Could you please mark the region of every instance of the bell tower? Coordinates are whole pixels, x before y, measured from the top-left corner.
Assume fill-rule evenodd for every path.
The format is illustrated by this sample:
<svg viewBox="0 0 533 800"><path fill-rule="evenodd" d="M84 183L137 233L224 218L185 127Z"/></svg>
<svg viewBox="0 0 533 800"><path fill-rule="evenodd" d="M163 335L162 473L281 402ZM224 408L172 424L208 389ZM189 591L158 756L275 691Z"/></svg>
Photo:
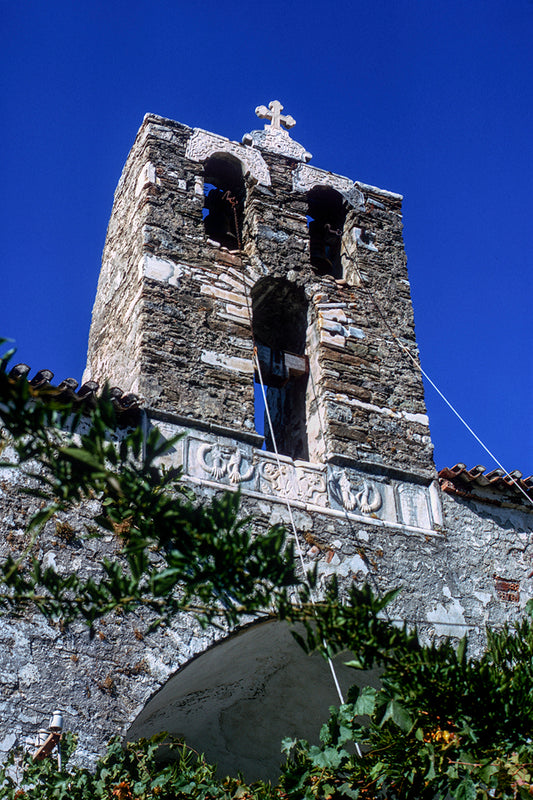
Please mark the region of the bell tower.
<svg viewBox="0 0 533 800"><path fill-rule="evenodd" d="M413 364L418 358L402 234L401 196L309 165L311 154L288 134L295 122L276 100L255 110L265 127L245 135L241 143L150 114L144 118L117 188L104 251L90 334L86 379L107 380L141 396L151 422L187 433L178 455L193 480L241 486L242 491L277 497L291 496L304 504L431 530L441 526L430 437L420 374ZM254 421L264 391L270 422L257 430ZM394 331L413 361L401 357L390 331Z"/></svg>

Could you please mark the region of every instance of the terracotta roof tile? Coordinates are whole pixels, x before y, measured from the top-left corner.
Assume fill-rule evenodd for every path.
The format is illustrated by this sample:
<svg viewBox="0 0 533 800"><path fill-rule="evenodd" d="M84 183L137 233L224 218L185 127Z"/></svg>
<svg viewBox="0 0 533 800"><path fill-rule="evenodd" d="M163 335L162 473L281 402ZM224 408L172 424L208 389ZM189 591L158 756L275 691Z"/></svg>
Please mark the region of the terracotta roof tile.
<svg viewBox="0 0 533 800"><path fill-rule="evenodd" d="M94 407L102 396L102 391L98 395L99 385L96 381L87 381L78 389L78 382L73 378L65 378L57 387L51 383L55 375L51 370L44 369L37 371L33 377L29 380L30 366L21 363L14 366L9 373L9 378L13 381L26 380L29 384L31 393L36 396L46 397L61 401L79 403L82 411ZM142 402L140 397L131 393L126 393L118 387L113 387L107 391L115 409L119 426L138 424L138 413Z"/></svg>
<svg viewBox="0 0 533 800"><path fill-rule="evenodd" d="M440 470L439 475L441 486L444 491L487 501L488 497L487 490L492 494L495 500L527 503L524 493L533 501L533 476L525 478L519 470L513 470L509 474L498 468L488 472L483 465L477 465L469 470L465 464L459 463L452 467ZM476 493L476 489L485 490L483 495Z"/></svg>

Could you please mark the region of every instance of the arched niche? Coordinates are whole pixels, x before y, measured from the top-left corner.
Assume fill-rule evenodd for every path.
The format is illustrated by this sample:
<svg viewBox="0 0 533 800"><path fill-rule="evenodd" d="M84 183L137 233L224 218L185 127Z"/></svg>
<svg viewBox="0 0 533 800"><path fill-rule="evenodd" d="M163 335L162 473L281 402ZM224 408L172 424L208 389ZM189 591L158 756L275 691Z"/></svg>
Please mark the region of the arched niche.
<svg viewBox="0 0 533 800"><path fill-rule="evenodd" d="M241 242L241 237L244 203L246 192L241 162L230 153L215 153L208 158L204 167L204 224L206 235L211 239L230 249L238 249Z"/></svg>
<svg viewBox="0 0 533 800"><path fill-rule="evenodd" d="M346 207L344 198L339 192L329 186L315 186L307 192L308 208L308 222L310 242L310 258L311 264L320 275L328 274L337 279L344 278L341 257L342 239L346 215Z"/></svg>
<svg viewBox="0 0 533 800"><path fill-rule="evenodd" d="M303 289L283 279L263 278L251 289L253 334L260 367L260 375L256 373L256 380L262 380L266 391L266 399L273 430L273 435L266 418L264 425L264 435L267 450L274 452L274 439L279 453L295 459L308 460L306 409L306 394L308 375L308 361L305 351L308 321L307 301Z"/></svg>
<svg viewBox="0 0 533 800"><path fill-rule="evenodd" d="M184 737L189 745L206 756L209 762L217 762L220 775L242 773L249 782L258 778L276 780L282 758L279 745L285 736L302 738L318 743L321 725L328 717L329 706L339 704L330 669L325 659L319 654L306 655L294 639L287 623L272 620L254 623L214 645L186 664L151 698L126 732L127 741L149 736L162 731ZM357 671L343 665L349 658L349 654L335 658L335 668L345 697L350 685L377 684L377 674Z"/></svg>

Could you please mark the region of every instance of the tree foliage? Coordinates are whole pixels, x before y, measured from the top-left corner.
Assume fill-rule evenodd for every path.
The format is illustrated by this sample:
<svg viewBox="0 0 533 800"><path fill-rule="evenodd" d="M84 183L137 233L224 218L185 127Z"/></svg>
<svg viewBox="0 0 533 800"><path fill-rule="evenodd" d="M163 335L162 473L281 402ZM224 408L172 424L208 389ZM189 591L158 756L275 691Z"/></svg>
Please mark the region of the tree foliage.
<svg viewBox="0 0 533 800"><path fill-rule="evenodd" d="M533 626L531 618L489 633L486 651L479 659L469 657L466 637L458 643L423 644L415 631L390 625L383 612L396 593L378 597L366 586L353 586L343 594L333 579L318 603L311 602L312 573L305 582L295 572L293 555L282 528L276 526L262 536L252 536L250 521L239 517L239 494L226 492L201 505L180 480L180 470L159 467L159 459L171 445L157 431L127 430L117 435L113 404L104 399L93 408L81 410L52 392L35 392L27 382L9 377L9 352L0 362L0 416L4 429L2 444L13 446L16 466L25 477L24 490L38 498L41 505L28 524L27 548L16 558L10 555L0 565L0 609L18 614L31 607L66 624L81 617L90 625L115 609L125 613L143 607L151 611L154 624L168 622L180 611L192 612L205 624L236 625L246 615L265 612L299 625L298 641L308 651L318 650L328 656L350 651L349 665L355 669L380 668L381 688L353 688L345 704L332 709L317 745L300 740L284 740L285 760L278 785L247 785L239 778L220 779L209 765L183 743L167 743L175 758L170 762L157 759L161 738L123 746L115 740L93 771L73 767L59 773L51 760L34 763L30 757L13 753L0 775L0 798L109 798L113 800L144 800L150 798L286 798L293 800L385 797L391 800L525 798L533 795ZM104 560L99 579L45 569L35 554L35 545L48 521L59 511L68 510L89 499L98 499L101 511L95 536L114 531L120 544L116 558ZM72 736L62 742L67 752L74 747Z"/></svg>
<svg viewBox="0 0 533 800"><path fill-rule="evenodd" d="M357 656L349 663L356 668L381 667L381 688L353 689L348 703L331 711L331 718L322 728L320 747L300 741L287 741L283 744L290 757L285 770L285 786L307 797L382 797L418 800L453 797L459 800L529 797L533 794L533 627L531 617L495 632L488 632L487 648L480 658L468 658L466 636L455 646L448 640L438 644L421 644L416 632L395 628L379 616L379 604L369 590L352 588L348 603L341 604L332 586L327 599L318 608L318 625L310 628L310 646L316 644L316 630L339 650L349 649ZM313 780L322 785L322 794L313 794Z"/></svg>
<svg viewBox="0 0 533 800"><path fill-rule="evenodd" d="M112 404L105 394L93 409L76 409L72 403L62 401L50 390L34 392L29 382L8 377L9 352L0 363L0 417L16 453L15 465L29 482L21 489L40 499L41 507L28 522L28 545L20 558L8 557L0 566L0 607L18 611L32 604L50 619L61 619L64 624L81 617L90 623L114 610L130 611L142 605L154 611L160 623L185 610L196 614L202 622L235 625L243 616L286 601L287 589L298 585L292 551L280 526L273 527L261 537L252 537L250 520L239 518L239 494L227 492L201 505L179 480L182 471L158 466L158 461L177 441L163 439L156 428L145 434L141 428L116 434L117 420ZM74 572L64 575L42 565L32 550L47 521L57 514L96 496L102 509L96 521L100 526L85 535L95 537L113 530L121 542L117 558L103 560L101 576L84 579Z"/></svg>
<svg viewBox="0 0 533 800"><path fill-rule="evenodd" d="M215 767L206 763L203 757L179 741L166 741L165 734L123 746L118 737L109 743L106 753L91 770L84 768L71 769L67 772L59 772L53 760L34 762L28 754L11 752L7 761L0 770L0 797L4 800L122 800L214 800L248 799L274 800L287 797L281 788L272 787L260 782L249 788L241 778L217 778ZM72 734L66 734L61 743L64 757L68 758L75 750L76 739ZM165 762L160 762L159 753L163 740L167 758Z"/></svg>

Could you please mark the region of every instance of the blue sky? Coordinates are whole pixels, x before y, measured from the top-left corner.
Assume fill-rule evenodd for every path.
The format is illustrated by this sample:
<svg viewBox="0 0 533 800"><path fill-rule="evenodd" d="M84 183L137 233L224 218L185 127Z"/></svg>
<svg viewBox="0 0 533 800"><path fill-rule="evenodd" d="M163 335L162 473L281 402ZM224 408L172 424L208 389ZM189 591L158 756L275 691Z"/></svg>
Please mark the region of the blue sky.
<svg viewBox="0 0 533 800"><path fill-rule="evenodd" d="M58 382L69 375L81 379L100 260L116 182L145 112L152 112L237 139L262 123L254 117L254 107L278 98L298 123L291 135L313 153L313 165L404 194L405 239L419 345L424 368L507 468L533 474L533 360L531 340L533 160L531 143L533 94L533 0L470 0L462 2L399 0L243 3L146 1L0 0L2 89L2 217L4 232L1 268L0 333L16 340L19 361L54 370ZM493 464L430 388L426 392L437 466Z"/></svg>

